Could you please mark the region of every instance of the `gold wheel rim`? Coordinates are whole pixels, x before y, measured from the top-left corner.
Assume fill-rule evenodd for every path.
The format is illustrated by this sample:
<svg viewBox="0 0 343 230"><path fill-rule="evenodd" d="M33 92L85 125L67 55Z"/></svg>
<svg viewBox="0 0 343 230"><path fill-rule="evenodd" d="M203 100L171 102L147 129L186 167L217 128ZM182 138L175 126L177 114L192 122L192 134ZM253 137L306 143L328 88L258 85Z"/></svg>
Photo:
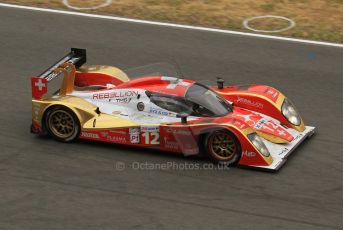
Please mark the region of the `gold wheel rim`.
<svg viewBox="0 0 343 230"><path fill-rule="evenodd" d="M66 138L70 137L73 133L75 129L75 123L73 118L68 112L61 110L57 110L53 112L52 113L49 118L49 127L53 134L60 138Z"/></svg>
<svg viewBox="0 0 343 230"><path fill-rule="evenodd" d="M237 148L237 147L233 138L228 134L223 132L219 132L219 133L214 134L210 137L210 141L209 146L210 150L216 157L221 159L222 160L231 160L234 156L236 152Z"/></svg>

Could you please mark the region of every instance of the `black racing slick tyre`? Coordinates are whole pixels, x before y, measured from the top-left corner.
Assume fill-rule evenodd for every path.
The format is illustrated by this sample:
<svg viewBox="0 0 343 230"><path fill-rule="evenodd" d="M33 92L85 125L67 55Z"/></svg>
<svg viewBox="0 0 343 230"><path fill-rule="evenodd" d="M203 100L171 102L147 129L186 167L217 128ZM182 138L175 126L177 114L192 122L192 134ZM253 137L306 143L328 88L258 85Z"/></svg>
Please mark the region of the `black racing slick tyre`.
<svg viewBox="0 0 343 230"><path fill-rule="evenodd" d="M232 133L226 130L218 130L210 133L206 136L205 141L204 147L206 152L208 156L213 162L224 165L228 166L232 166L237 165L241 157L241 147L239 142L236 136Z"/></svg>
<svg viewBox="0 0 343 230"><path fill-rule="evenodd" d="M48 132L53 138L59 141L64 142L69 142L73 141L79 137L81 128L80 123L78 118L72 110L64 106L54 106L46 112L45 119L45 125Z"/></svg>

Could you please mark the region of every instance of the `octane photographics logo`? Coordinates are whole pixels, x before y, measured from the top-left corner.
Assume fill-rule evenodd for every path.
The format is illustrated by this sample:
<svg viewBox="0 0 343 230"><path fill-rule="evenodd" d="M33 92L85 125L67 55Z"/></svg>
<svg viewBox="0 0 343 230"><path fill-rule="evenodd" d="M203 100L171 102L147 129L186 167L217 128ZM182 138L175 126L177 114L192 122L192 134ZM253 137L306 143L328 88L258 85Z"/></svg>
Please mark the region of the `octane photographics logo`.
<svg viewBox="0 0 343 230"><path fill-rule="evenodd" d="M118 161L114 164L115 171L116 170L117 171L121 171L125 170L126 166L124 162Z"/></svg>
<svg viewBox="0 0 343 230"><path fill-rule="evenodd" d="M161 163L143 162L133 162L127 163L119 161L118 161L114 163L114 169L117 171L123 171L127 169L140 171L161 170L177 170L182 171L203 170L217 170L215 171L224 170L229 170L230 168L225 165L220 164L206 163L199 163L179 162L181 163L170 161Z"/></svg>

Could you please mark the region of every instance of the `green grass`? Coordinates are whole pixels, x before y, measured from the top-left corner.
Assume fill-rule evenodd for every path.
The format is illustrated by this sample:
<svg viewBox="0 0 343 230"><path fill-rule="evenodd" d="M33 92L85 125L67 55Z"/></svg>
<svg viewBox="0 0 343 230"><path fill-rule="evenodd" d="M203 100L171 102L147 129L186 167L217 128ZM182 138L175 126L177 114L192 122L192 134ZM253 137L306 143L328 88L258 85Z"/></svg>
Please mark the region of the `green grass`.
<svg viewBox="0 0 343 230"><path fill-rule="evenodd" d="M84 12L121 16L142 19L187 24L217 28L237 30L247 32L251 32L242 26L243 20L250 17L265 15L276 15L288 17L296 22L296 27L290 30L279 33L271 33L274 35L334 42L343 43L343 0L114 0L110 6ZM0 0L1 2L61 9L69 9L62 4L62 0L53 0L49 1L37 0ZM286 22L271 20L259 20L250 23L254 28L265 30L269 29L274 30L286 25ZM70 4L79 7L94 5L94 1L88 0L69 0ZM97 4L102 3L102 0L96 0Z"/></svg>

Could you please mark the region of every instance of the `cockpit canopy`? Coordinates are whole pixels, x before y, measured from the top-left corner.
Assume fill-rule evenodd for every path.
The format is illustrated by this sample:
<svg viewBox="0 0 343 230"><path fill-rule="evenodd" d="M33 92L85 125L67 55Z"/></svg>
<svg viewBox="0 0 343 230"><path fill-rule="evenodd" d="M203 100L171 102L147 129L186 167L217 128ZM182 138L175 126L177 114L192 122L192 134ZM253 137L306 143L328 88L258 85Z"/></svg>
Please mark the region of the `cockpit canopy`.
<svg viewBox="0 0 343 230"><path fill-rule="evenodd" d="M196 83L189 87L184 97L164 94L151 92L147 91L147 95L150 97L151 102L162 108L175 113L185 113L191 116L202 117L218 117L223 116L233 111L231 105L224 99L215 92L207 87L202 85L198 83Z"/></svg>

